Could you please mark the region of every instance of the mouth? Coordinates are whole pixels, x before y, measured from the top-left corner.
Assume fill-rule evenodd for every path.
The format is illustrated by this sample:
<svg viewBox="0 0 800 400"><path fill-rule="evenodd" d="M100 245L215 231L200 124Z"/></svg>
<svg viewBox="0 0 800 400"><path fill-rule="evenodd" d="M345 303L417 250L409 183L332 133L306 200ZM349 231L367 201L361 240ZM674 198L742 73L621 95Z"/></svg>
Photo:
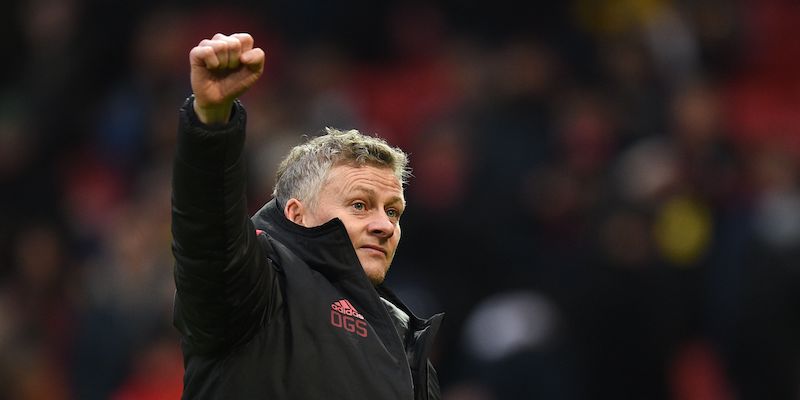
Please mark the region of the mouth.
<svg viewBox="0 0 800 400"><path fill-rule="evenodd" d="M376 254L380 254L380 255L384 256L388 255L386 249L376 245L364 245L359 248L365 250L370 253Z"/></svg>

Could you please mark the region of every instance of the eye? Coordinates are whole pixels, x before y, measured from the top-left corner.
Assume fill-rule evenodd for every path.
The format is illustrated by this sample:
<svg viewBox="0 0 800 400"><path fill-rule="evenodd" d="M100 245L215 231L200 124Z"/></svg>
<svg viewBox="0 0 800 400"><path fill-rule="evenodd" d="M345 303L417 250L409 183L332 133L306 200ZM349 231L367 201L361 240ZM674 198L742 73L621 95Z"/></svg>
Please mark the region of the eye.
<svg viewBox="0 0 800 400"><path fill-rule="evenodd" d="M399 219L400 215L400 212L396 209L388 209L386 212L387 216L390 218L395 219Z"/></svg>
<svg viewBox="0 0 800 400"><path fill-rule="evenodd" d="M366 210L366 204L362 202L358 201L360 202L354 202L352 205L353 208L358 211L362 211Z"/></svg>

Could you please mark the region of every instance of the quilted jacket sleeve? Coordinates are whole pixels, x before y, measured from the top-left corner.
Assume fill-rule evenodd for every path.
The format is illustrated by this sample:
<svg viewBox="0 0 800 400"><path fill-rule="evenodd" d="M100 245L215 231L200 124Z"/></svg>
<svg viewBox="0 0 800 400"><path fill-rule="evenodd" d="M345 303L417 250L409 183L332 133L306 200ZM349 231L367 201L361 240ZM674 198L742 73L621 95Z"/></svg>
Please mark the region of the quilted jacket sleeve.
<svg viewBox="0 0 800 400"><path fill-rule="evenodd" d="M243 153L245 135L246 113L240 102L236 102L230 122L223 126L204 126L194 114L192 104L193 98L189 98L180 110L179 128L173 174L172 213L173 252L175 260L174 274L176 285L174 324L183 335L184 344L190 351L202 354L228 349L249 338L264 318L276 273L265 257L264 248L259 245L254 227L247 214L245 191L246 174Z"/></svg>

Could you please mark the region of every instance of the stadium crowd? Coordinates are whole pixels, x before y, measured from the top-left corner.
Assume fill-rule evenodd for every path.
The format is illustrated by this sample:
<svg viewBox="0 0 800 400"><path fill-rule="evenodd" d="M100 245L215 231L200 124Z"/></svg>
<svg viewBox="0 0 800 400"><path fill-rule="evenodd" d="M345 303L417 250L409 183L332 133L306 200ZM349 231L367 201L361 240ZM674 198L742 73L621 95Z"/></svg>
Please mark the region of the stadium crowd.
<svg viewBox="0 0 800 400"><path fill-rule="evenodd" d="M0 66L0 394L7 399L177 399L181 394L183 366L172 318L174 287L170 241L170 178L178 108L189 93L187 52L197 41L216 32L249 31L268 55L264 78L242 99L248 110L249 189L253 210L268 199L279 158L304 135L317 135L327 126L374 133L410 152L414 176L407 190L408 210L403 219L404 236L388 281L420 313L447 312L434 357L447 400L555 399L774 400L800 398L800 266L793 257L800 254L800 26L800 6L791 0L638 0L543 2L301 0L268 2L35 0L11 2L0 17L4 61Z"/></svg>

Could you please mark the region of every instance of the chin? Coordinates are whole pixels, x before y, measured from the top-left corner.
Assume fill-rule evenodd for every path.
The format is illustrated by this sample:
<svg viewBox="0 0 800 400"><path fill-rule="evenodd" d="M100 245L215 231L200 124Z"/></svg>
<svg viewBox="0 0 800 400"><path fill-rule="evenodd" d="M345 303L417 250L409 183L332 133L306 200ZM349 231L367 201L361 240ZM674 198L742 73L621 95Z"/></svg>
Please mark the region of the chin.
<svg viewBox="0 0 800 400"><path fill-rule="evenodd" d="M387 271L388 273L388 268L384 266L379 266L369 265L364 267L365 272L369 280L375 285L381 284L385 279Z"/></svg>

